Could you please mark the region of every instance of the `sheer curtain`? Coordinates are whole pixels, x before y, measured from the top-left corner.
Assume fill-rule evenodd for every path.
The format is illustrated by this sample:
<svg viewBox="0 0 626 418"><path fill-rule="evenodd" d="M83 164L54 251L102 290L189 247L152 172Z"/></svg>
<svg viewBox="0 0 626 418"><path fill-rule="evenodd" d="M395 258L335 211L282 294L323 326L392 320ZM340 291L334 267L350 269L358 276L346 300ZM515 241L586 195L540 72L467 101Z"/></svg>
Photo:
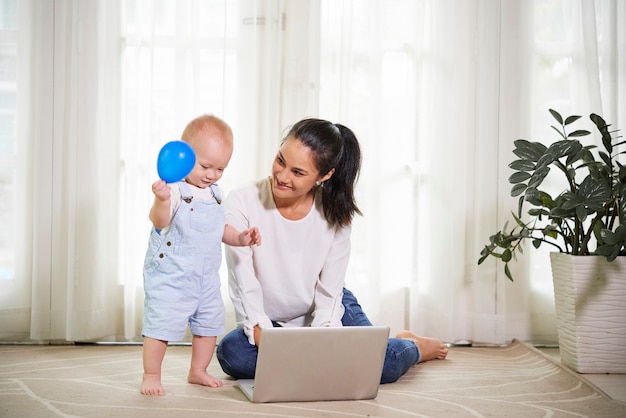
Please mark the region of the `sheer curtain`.
<svg viewBox="0 0 626 418"><path fill-rule="evenodd" d="M375 320L448 340L468 339L476 342L501 343L517 338L552 344L556 339L552 284L547 254L530 253L514 267L515 283L509 283L493 259L477 268L477 255L491 233L502 227L517 203L510 197L509 168L515 138L543 139L550 134L548 107L587 116L591 111L602 112L618 127L623 126L624 108L624 33L617 23L626 17L623 3L613 1L447 1L411 2L348 1L323 3L322 69L320 110L353 126L364 143L366 158L359 192L366 216L357 222L352 269L349 279Z"/></svg>
<svg viewBox="0 0 626 418"><path fill-rule="evenodd" d="M324 3L322 46L329 49L322 54L323 79L320 110L354 127L363 143L365 158L359 191L365 215L355 226L355 249L348 283L354 287L375 322L390 323L393 332L405 328L450 341L465 339L487 342L502 342L505 338L505 284L495 268L476 269L477 256L498 215L508 213L506 160L513 138L506 138L507 131L522 136L528 123L530 55L530 12L524 2L468 1L346 1Z"/></svg>
<svg viewBox="0 0 626 418"><path fill-rule="evenodd" d="M123 81L122 178L123 185L121 258L125 317L124 338L135 338L140 335L143 309L143 288L142 267L150 226L148 214L153 198L149 185L157 179L156 157L161 146L167 142L179 138L186 124L200 114L210 113L222 118L233 127L235 139L234 153L220 185L226 192L237 185L266 174L280 137L280 97L283 12L279 1L169 1L161 2L130 0L123 2L123 44L122 67ZM226 283L221 291L231 313ZM234 316L228 315L227 328L234 328ZM223 265L222 278L227 277Z"/></svg>
<svg viewBox="0 0 626 418"><path fill-rule="evenodd" d="M119 131L117 111L118 95L115 45L108 42L112 34L119 34L115 10L99 2L45 1L20 1L16 6L18 20L17 55L18 66L16 120L18 166L15 181L15 239L17 243L15 276L2 283L2 338L44 340L70 340L96 338L113 332L122 317L118 298L120 287L116 280L118 265L117 248L118 234L116 209L119 199ZM19 285L19 291L5 292L7 285Z"/></svg>
<svg viewBox="0 0 626 418"><path fill-rule="evenodd" d="M15 259L14 276L0 277L0 339L65 340L140 339L143 304L142 267L149 229L150 185L156 177L156 156L163 143L178 138L187 122L202 112L224 117L235 132L235 153L220 185L226 190L266 175L285 128L303 117L320 116L352 127L361 141L364 155L363 169L357 192L365 216L355 219L352 256L347 284L356 293L372 320L450 341L463 339L498 344L514 338L543 342L557 341L548 255L529 251L515 266L516 283L509 283L494 260L477 267L478 254L490 234L501 227L517 203L509 196L508 167L515 138L551 139L549 107L566 114L600 113L618 129L626 127L626 34L618 22L626 21L626 6L623 1L563 0L506 1L498 0L317 0L313 1L275 0L117 0L18 1L18 42L17 154L0 151L4 169L15 167L15 176L3 177L4 192L20 210L0 208L14 223L12 253L4 238L2 259ZM225 284L223 290L229 329L234 323Z"/></svg>
<svg viewBox="0 0 626 418"><path fill-rule="evenodd" d="M112 209L119 205L119 143L116 139L119 131L118 113L119 91L116 62L118 53L117 45L108 41L119 31L116 9L99 2L64 1L44 4L34 2L35 8L44 7L55 15L51 33L41 33L35 50L44 51L52 35L54 56L49 62L35 62L38 79L46 89L52 81L52 90L47 102L35 103L36 131L34 135L34 173L33 177L34 215L34 230L31 338L39 340L65 340L90 339L114 333L122 317L119 300L121 289L116 279L118 272L118 228L118 212Z"/></svg>

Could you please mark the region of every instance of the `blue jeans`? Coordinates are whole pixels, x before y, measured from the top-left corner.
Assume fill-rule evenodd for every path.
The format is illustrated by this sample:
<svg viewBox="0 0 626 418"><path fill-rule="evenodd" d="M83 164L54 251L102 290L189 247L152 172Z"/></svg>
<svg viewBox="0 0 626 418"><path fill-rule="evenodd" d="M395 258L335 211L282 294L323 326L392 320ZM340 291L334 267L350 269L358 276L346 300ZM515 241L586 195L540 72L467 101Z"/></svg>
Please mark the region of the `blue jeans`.
<svg viewBox="0 0 626 418"><path fill-rule="evenodd" d="M258 351L257 347L250 344L242 328L237 328L224 336L217 348L216 356L224 372L237 379L248 378L254 378ZM413 341L395 338L390 338L388 342L381 379L381 383L391 383L396 381L413 365L419 361L420 355L417 345ZM348 290L344 288L343 303L345 310L342 320L343 326L368 326L372 325L353 294Z"/></svg>

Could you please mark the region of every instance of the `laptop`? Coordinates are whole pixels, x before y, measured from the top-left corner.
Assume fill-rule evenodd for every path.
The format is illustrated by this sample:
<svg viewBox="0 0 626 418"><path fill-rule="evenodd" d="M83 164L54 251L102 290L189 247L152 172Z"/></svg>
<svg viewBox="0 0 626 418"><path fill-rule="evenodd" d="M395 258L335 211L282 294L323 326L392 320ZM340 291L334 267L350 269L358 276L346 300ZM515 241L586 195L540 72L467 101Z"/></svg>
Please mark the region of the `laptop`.
<svg viewBox="0 0 626 418"><path fill-rule="evenodd" d="M262 331L254 379L239 379L236 384L252 402L287 402L373 399L377 396L386 350L390 328L386 326L352 326L348 327L276 327Z"/></svg>

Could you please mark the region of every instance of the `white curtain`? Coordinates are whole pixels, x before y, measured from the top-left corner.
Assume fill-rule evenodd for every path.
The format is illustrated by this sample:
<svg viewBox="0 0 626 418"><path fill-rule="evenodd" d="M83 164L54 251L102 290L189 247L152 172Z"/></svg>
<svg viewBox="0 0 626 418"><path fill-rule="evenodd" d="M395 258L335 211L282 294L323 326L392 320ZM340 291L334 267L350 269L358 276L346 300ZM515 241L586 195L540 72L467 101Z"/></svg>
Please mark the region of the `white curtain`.
<svg viewBox="0 0 626 418"><path fill-rule="evenodd" d="M391 323L393 332L404 327L449 341L464 339L486 342L503 342L506 338L505 283L493 266L476 269L477 255L497 223L493 222L499 214L508 214L507 161L513 138L506 135L528 135L532 34L530 27L532 12L525 2L501 2L496 0L475 2L459 1L329 2L321 23L331 26L324 29L322 63L333 88L322 89L323 102L319 109L354 127L363 142L366 155L360 191L366 217L357 221L353 273L349 278L375 322Z"/></svg>
<svg viewBox="0 0 626 418"><path fill-rule="evenodd" d="M34 49L41 52L52 45L54 53L53 60L46 54L35 59L35 80L46 92L45 101L33 103L36 130L33 136L33 215L34 233L31 330L30 337L36 340L87 340L114 333L122 318L118 278L119 192L119 87L117 67L118 45L109 41L119 33L119 22L115 8L107 6L106 2L58 1L52 2L34 2L32 6L40 12L40 19L53 12L54 26L46 19L46 31L39 32Z"/></svg>
<svg viewBox="0 0 626 418"><path fill-rule="evenodd" d="M168 141L179 139L186 124L200 114L210 113L222 118L234 129L235 151L220 185L226 191L239 184L266 175L277 145L282 122L279 118L282 68L281 63L283 12L278 1L172 1L130 0L123 2L122 69L123 79L122 178L123 185L121 257L125 318L124 337L130 339L140 336L143 307L142 266L150 227L148 212L153 199L149 184L157 179L156 160L160 147ZM223 295L232 315L227 288L224 282ZM229 314L227 328L234 328L234 317ZM222 278L227 277L223 265Z"/></svg>
<svg viewBox="0 0 626 418"><path fill-rule="evenodd" d="M15 189L26 192L24 213L13 214L27 233L14 280L0 279L0 339L26 337L37 340L139 339L143 302L142 267L149 229L150 185L156 177L156 156L163 143L178 138L189 119L206 112L223 118L234 128L235 152L221 184L226 192L237 185L266 175L285 128L303 117L320 116L351 127L361 141L364 158L357 199L365 215L354 222L352 262L346 284L356 293L373 322L389 324L394 332L404 327L449 341L464 340L499 344L514 338L546 343L557 341L548 255L529 251L514 267L515 283L509 283L493 259L477 267L478 254L490 234L501 228L516 206L507 181L514 139L550 139L548 107L566 114L600 113L617 128L626 126L626 33L618 23L626 21L626 4L616 0L395 0L300 0L172 0L20 1L20 51L28 50L30 77L18 83L20 93L32 91L35 98L26 109L19 107L18 133L24 145L24 176L15 176ZM232 309L224 286L228 328L233 326Z"/></svg>
<svg viewBox="0 0 626 418"><path fill-rule="evenodd" d="M118 69L119 43L109 41L119 36L119 15L111 4L93 1L22 1L3 3L4 20L8 10L15 9L17 35L14 40L16 67L7 69L16 72L15 140L16 174L12 186L15 190L13 205L16 209L7 222L14 223L9 230L16 245L14 274L1 282L0 321L4 339L63 340L90 339L116 333L122 318L121 288L118 282L119 198L119 96Z"/></svg>

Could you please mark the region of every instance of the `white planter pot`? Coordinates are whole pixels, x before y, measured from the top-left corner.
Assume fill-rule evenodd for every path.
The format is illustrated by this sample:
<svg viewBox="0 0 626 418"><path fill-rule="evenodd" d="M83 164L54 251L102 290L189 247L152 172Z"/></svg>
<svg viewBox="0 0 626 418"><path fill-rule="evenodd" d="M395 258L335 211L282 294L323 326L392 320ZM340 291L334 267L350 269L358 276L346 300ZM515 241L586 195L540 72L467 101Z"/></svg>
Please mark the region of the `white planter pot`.
<svg viewBox="0 0 626 418"><path fill-rule="evenodd" d="M563 364L580 373L626 373L626 257L619 257L614 261L608 263L604 257L596 256L575 256L559 253L550 253L553 275L559 343L561 360Z"/></svg>

